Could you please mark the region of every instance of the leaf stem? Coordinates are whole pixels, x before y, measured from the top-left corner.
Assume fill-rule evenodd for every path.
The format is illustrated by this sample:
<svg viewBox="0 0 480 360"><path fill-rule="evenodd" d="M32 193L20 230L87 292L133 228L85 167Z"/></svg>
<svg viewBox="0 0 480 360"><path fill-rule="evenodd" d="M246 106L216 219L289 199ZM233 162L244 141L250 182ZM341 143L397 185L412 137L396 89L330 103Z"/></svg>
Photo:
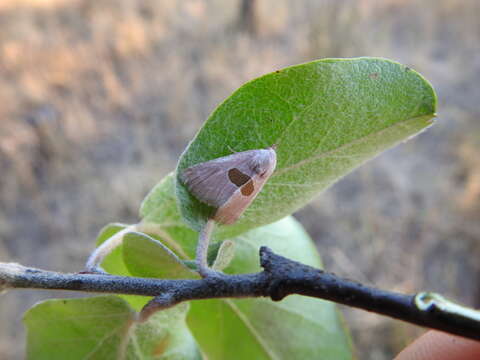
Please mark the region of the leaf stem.
<svg viewBox="0 0 480 360"><path fill-rule="evenodd" d="M210 240L212 234L215 226L215 221L212 219L208 219L208 220L200 232L196 252L196 262L199 274L203 277L206 277L214 273L216 274L217 272L209 268L207 259Z"/></svg>
<svg viewBox="0 0 480 360"><path fill-rule="evenodd" d="M122 243L124 235L128 233L136 230L136 225L131 225L127 227L116 233L105 241L93 251L87 260L85 267L85 272L96 273L104 273L100 266L104 258L109 254Z"/></svg>

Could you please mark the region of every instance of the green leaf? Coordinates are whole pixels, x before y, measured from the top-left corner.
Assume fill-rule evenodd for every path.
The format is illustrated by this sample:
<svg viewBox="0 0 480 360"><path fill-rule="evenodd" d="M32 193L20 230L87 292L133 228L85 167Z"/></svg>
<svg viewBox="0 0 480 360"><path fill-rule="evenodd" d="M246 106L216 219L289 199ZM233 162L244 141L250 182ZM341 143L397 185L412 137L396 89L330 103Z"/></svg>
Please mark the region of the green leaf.
<svg viewBox="0 0 480 360"><path fill-rule="evenodd" d="M192 165L231 154L231 149L238 151L264 148L276 143L278 161L276 170L259 195L236 225L219 228L221 238L229 237L260 225L270 223L294 212L331 184L366 161L431 125L436 105L436 96L430 84L416 72L402 65L389 60L376 58L356 58L352 59L327 59L294 66L263 76L247 83L237 90L214 111L183 154L179 162L176 175ZM192 228L199 230L214 209L196 200L177 177L176 188L182 215Z"/></svg>
<svg viewBox="0 0 480 360"><path fill-rule="evenodd" d="M143 201L140 208L140 215L142 222L137 225L137 229L141 232L157 236L161 236L162 240L170 249L183 258L194 258L198 234L197 232L187 227L179 212L178 207L174 184L174 175L172 173L168 175L153 188Z"/></svg>
<svg viewBox="0 0 480 360"><path fill-rule="evenodd" d="M230 359L234 360L249 359L352 359L350 340L343 327L342 320L333 303L317 299L293 295L279 302L258 298L242 299L205 300L192 302L188 318L188 324L203 351L209 359ZM258 250L263 245L267 245L279 254L312 266L321 267L320 259L314 245L302 227L291 216L276 223L253 230L236 238L236 250L234 259L224 271L228 273L245 273L260 271Z"/></svg>
<svg viewBox="0 0 480 360"><path fill-rule="evenodd" d="M116 248L109 254L105 257L101 264L102 268L106 271L111 274L122 276L132 276L132 275L123 260L123 243ZM125 229L128 225L116 223L112 223L104 227L100 232L97 238L97 246L98 246L120 231ZM148 297L131 295L120 295L118 296L127 301L135 310L140 311L143 307L152 297Z"/></svg>
<svg viewBox="0 0 480 360"><path fill-rule="evenodd" d="M179 359L201 359L197 346L185 323L185 315L187 308L187 304L157 313L144 324L135 323L136 314L127 302L115 296L103 296L91 298L50 300L38 304L26 312L24 320L27 330L27 358L36 360L91 359L113 360L118 359Z"/></svg>
<svg viewBox="0 0 480 360"><path fill-rule="evenodd" d="M224 240L221 244L216 254L216 257L213 263L212 267L214 270L221 271L229 265L233 259L235 255L235 243L230 240Z"/></svg>
<svg viewBox="0 0 480 360"><path fill-rule="evenodd" d="M122 256L121 245L112 251L103 261L101 265L104 270L111 274L126 276L129 276L130 274L123 262ZM116 223L112 223L103 227L100 231L97 237L96 244L97 247L120 231L131 225Z"/></svg>
<svg viewBox="0 0 480 360"><path fill-rule="evenodd" d="M124 262L130 273L134 276L154 278L176 279L199 278L199 275L191 270L170 250L159 241L152 238L144 234L136 232L132 232L125 235L123 243L123 256Z"/></svg>

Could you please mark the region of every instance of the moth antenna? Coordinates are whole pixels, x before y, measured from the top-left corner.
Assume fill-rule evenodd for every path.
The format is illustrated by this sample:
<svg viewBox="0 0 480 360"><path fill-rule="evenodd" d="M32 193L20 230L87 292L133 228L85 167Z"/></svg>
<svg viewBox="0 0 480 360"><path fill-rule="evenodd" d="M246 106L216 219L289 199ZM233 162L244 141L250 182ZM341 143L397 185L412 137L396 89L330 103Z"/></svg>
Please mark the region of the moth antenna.
<svg viewBox="0 0 480 360"><path fill-rule="evenodd" d="M196 252L196 260L197 268L199 273L202 277L206 277L210 275L217 273L208 267L207 257L209 244L211 236L213 232L215 226L215 222L213 219L209 219L204 226L200 232Z"/></svg>
<svg viewBox="0 0 480 360"><path fill-rule="evenodd" d="M282 137L281 135L274 141L274 145L272 145L272 147L275 146L275 151L281 144Z"/></svg>
<svg viewBox="0 0 480 360"><path fill-rule="evenodd" d="M237 153L239 152L234 150L236 149L234 149L229 145L227 144L228 149L233 153Z"/></svg>

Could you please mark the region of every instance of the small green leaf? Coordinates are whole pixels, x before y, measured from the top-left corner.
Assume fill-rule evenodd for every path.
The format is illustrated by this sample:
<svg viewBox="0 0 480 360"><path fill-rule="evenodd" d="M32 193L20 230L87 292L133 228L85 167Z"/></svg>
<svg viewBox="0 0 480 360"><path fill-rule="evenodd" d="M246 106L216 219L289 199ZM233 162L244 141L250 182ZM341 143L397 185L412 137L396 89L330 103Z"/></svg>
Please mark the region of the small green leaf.
<svg viewBox="0 0 480 360"><path fill-rule="evenodd" d="M94 298L49 300L38 304L26 312L24 320L27 330L27 358L36 360L93 359L111 360L122 359L183 359L201 359L197 346L185 323L185 314L188 308L186 304L156 314L144 324L135 323L136 314L127 302L115 296L103 296Z"/></svg>
<svg viewBox="0 0 480 360"><path fill-rule="evenodd" d="M129 344L129 353L128 359L137 360L135 359L176 360L202 360L202 356L199 350L196 342L186 324L185 315L189 307L188 303L184 303L178 305L171 309L163 310L156 313L145 323L137 325L135 334L136 338L136 344L132 340Z"/></svg>
<svg viewBox="0 0 480 360"><path fill-rule="evenodd" d="M159 241L152 238L142 233L134 232L124 235L123 248L123 258L126 266L130 273L134 276L154 278L176 279L199 278L198 274L192 271L170 250Z"/></svg>
<svg viewBox="0 0 480 360"><path fill-rule="evenodd" d="M436 105L436 96L430 84L416 72L402 65L389 60L376 58L357 58L353 59L327 59L294 66L260 77L243 85L214 111L183 154L179 162L176 175L193 165L231 154L231 149L238 151L263 148L276 144L278 161L276 170L257 198L246 211L237 224L219 229L222 239L264 224L270 223L292 213L304 205L320 192L366 161L431 125ZM192 228L199 230L213 210L192 196L177 177L176 189L182 215Z"/></svg>
<svg viewBox="0 0 480 360"><path fill-rule="evenodd" d="M191 310L188 315L188 324L203 351L209 359L233 359L237 360L248 359L352 359L351 342L343 327L342 321L334 303L302 296L292 295L279 302L261 298L208 300L191 302ZM291 216L276 223L250 231L236 238L236 250L234 259L224 271L228 273L247 273L260 271L258 250L263 245L267 245L277 253L315 267L321 267L320 259L314 245L302 227Z"/></svg>
<svg viewBox="0 0 480 360"><path fill-rule="evenodd" d="M106 256L101 264L101 267L110 274L124 276L132 276L125 264L123 260L123 242L121 245L114 249L111 253ZM128 227L129 225L113 223L104 227L100 232L97 238L97 247L120 231ZM135 310L140 311L143 307L152 297L148 297L131 295L120 295L118 296L127 301Z"/></svg>
<svg viewBox="0 0 480 360"><path fill-rule="evenodd" d="M172 173L168 175L153 188L143 201L140 208L140 215L142 222L137 226L138 230L144 233L160 236L170 249L183 258L194 258L198 234L197 232L187 227L179 212L178 207L174 184L174 175Z"/></svg>
<svg viewBox="0 0 480 360"><path fill-rule="evenodd" d="M230 240L224 240L221 244L216 255L216 257L212 266L213 270L221 271L227 267L233 259L235 254L235 243Z"/></svg>
<svg viewBox="0 0 480 360"><path fill-rule="evenodd" d="M104 270L111 274L129 276L130 274L124 264L122 258L121 246L113 250L103 261L101 265ZM99 233L97 237L96 243L97 247L120 231L131 225L116 223L111 223L102 228Z"/></svg>

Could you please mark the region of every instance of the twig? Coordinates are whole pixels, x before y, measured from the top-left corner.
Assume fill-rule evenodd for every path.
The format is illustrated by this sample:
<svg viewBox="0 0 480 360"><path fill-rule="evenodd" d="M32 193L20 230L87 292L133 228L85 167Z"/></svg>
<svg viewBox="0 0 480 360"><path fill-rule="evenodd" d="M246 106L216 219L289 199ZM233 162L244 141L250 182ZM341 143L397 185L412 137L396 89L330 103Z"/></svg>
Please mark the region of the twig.
<svg viewBox="0 0 480 360"><path fill-rule="evenodd" d="M275 254L269 248L263 247L260 250L261 264L265 271L253 274L231 275L222 275L195 280L171 280L138 278L96 274L65 274L29 268L17 264L7 263L0 263L0 290L10 288L34 288L68 290L106 293L131 294L156 297L157 303L163 307L169 307L184 301L216 298L269 297L276 302L291 294L298 294L328 300L395 318L418 325L435 329L473 339L480 340L480 312L453 303L436 294L428 293L421 293L414 295L405 295L369 287L299 263Z"/></svg>

